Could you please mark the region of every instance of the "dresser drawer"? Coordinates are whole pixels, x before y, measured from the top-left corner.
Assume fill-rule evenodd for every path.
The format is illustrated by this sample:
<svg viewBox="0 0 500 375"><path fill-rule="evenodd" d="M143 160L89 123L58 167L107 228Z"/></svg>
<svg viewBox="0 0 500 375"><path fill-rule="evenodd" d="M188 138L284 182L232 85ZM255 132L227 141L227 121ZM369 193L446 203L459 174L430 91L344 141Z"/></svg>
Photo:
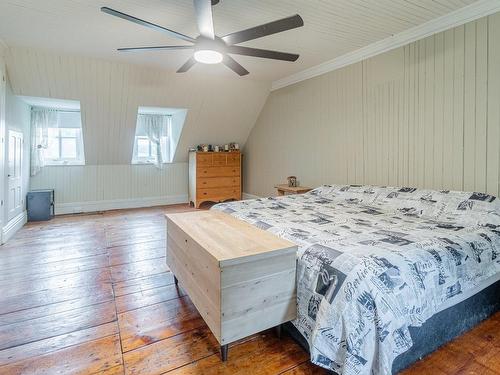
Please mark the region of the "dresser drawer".
<svg viewBox="0 0 500 375"><path fill-rule="evenodd" d="M240 177L239 176L235 177L217 177L199 178L197 182L197 188L201 188L224 187L229 187L240 186Z"/></svg>
<svg viewBox="0 0 500 375"><path fill-rule="evenodd" d="M213 164L213 154L209 153L203 154L205 153L200 154L200 153L196 155L196 165L199 166L212 166Z"/></svg>
<svg viewBox="0 0 500 375"><path fill-rule="evenodd" d="M227 165L235 166L239 166L240 164L240 153L228 153L227 156Z"/></svg>
<svg viewBox="0 0 500 375"><path fill-rule="evenodd" d="M213 156L213 165L216 166L226 166L226 154L222 153L215 153Z"/></svg>
<svg viewBox="0 0 500 375"><path fill-rule="evenodd" d="M201 189L197 189L197 200L203 200L207 199L216 201L231 198L238 198L241 193L241 190L239 186L235 187L211 188Z"/></svg>
<svg viewBox="0 0 500 375"><path fill-rule="evenodd" d="M240 175L240 171L239 167L235 166L233 167L229 166L221 167L201 167L201 166L197 168L197 178L208 177L232 177Z"/></svg>

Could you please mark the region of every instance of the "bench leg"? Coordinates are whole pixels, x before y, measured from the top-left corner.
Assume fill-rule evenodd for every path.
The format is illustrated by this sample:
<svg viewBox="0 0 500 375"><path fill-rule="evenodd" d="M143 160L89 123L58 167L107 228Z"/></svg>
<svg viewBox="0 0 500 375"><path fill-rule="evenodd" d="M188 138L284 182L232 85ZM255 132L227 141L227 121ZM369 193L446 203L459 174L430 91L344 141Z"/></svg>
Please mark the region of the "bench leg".
<svg viewBox="0 0 500 375"><path fill-rule="evenodd" d="M228 353L228 345L226 344L227 345L223 345L220 347L221 353L221 359L223 362L227 361Z"/></svg>
<svg viewBox="0 0 500 375"><path fill-rule="evenodd" d="M178 284L178 280L176 276L174 274L174 282L177 287Z"/></svg>
<svg viewBox="0 0 500 375"><path fill-rule="evenodd" d="M282 324L279 324L279 325L275 327L276 337L277 335L278 339L281 339L282 333Z"/></svg>

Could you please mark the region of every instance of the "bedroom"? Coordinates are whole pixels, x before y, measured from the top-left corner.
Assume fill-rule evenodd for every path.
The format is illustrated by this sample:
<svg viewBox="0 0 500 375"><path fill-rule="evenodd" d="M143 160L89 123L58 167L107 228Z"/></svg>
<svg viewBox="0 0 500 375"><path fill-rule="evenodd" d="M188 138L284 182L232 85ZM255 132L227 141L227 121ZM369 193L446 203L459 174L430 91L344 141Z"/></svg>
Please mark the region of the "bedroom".
<svg viewBox="0 0 500 375"><path fill-rule="evenodd" d="M0 0L0 133L1 217L0 276L0 374L206 374L322 374L332 370L339 374L500 374L500 202L500 0L375 1L165 0L143 1ZM117 48L158 47L151 50L121 51Z"/></svg>

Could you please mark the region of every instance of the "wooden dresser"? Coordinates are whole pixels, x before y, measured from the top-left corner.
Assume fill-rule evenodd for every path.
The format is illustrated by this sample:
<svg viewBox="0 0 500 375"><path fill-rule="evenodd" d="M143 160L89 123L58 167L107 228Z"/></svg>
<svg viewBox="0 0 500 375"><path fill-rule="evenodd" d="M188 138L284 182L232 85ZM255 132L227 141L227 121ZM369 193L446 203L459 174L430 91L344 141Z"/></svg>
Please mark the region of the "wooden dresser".
<svg viewBox="0 0 500 375"><path fill-rule="evenodd" d="M189 152L189 201L193 203L196 208L199 208L201 203L209 201L212 202L220 202L232 199L241 200L241 154L238 150L234 152Z"/></svg>

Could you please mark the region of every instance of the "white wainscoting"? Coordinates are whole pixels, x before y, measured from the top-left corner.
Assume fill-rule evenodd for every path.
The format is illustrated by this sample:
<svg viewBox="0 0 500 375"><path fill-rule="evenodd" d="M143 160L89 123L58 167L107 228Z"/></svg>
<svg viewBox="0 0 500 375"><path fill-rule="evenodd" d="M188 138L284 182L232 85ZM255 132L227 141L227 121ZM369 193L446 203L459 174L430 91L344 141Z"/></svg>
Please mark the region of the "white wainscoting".
<svg viewBox="0 0 500 375"><path fill-rule="evenodd" d="M31 178L31 189L44 189L51 188L55 189L56 214L61 214L99 211L113 209L144 207L187 202L188 168L187 163L174 163L166 165L160 170L151 165L99 165L48 167L43 168L39 174Z"/></svg>

